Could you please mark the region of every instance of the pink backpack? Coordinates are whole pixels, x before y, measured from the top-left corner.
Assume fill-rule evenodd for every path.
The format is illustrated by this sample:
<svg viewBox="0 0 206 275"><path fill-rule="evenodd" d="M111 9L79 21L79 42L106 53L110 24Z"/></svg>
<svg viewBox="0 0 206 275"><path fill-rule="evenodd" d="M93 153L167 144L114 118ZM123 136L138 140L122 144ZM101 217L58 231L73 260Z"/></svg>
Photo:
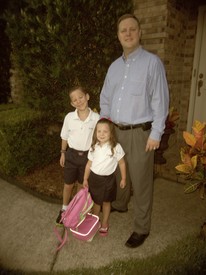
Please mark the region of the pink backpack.
<svg viewBox="0 0 206 275"><path fill-rule="evenodd" d="M77 227L81 224L83 224L83 222L87 216L87 213L90 212L90 211L93 206L93 201L89 192L88 193L88 188L83 188L76 194L69 204L66 210L62 213L62 216L61 220L63 224L65 229L63 238L62 239L56 227L55 228L54 230L57 237L60 242L60 244L57 250L61 249L67 240L68 236L68 232L67 229L73 230L75 231Z"/></svg>

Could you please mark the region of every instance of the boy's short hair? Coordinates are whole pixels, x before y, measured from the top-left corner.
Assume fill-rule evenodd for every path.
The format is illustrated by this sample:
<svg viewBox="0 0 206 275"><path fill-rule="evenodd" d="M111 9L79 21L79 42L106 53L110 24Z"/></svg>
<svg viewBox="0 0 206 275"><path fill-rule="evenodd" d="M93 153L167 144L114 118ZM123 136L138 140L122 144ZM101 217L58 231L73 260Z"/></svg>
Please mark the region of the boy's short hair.
<svg viewBox="0 0 206 275"><path fill-rule="evenodd" d="M83 86L75 86L70 89L68 95L69 93L69 97L70 97L71 93L76 90L81 90L85 95L89 93L88 92Z"/></svg>
<svg viewBox="0 0 206 275"><path fill-rule="evenodd" d="M131 18L135 19L139 27L140 27L140 22L138 18L133 14L125 14L123 15L118 19L117 24L117 30L118 32L120 22L126 19Z"/></svg>

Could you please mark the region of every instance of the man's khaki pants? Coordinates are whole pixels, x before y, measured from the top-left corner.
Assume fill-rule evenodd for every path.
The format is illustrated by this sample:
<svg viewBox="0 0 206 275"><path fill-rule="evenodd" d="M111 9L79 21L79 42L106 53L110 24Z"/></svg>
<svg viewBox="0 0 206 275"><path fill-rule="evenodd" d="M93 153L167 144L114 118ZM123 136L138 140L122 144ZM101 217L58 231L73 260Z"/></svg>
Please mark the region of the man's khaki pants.
<svg viewBox="0 0 206 275"><path fill-rule="evenodd" d="M117 171L117 194L116 201L112 202L112 207L118 210L123 210L123 211L127 209L131 194L131 187L133 192L134 223L134 232L141 234L145 234L149 233L151 224L151 218L153 195L153 175L154 155L154 151L149 152L145 152L146 144L151 130L144 131L140 128L133 129L127 130L121 130L116 127L115 128L118 141L121 145L126 153L125 158L127 166L127 183L125 188L121 189L119 185L121 176L118 168Z"/></svg>

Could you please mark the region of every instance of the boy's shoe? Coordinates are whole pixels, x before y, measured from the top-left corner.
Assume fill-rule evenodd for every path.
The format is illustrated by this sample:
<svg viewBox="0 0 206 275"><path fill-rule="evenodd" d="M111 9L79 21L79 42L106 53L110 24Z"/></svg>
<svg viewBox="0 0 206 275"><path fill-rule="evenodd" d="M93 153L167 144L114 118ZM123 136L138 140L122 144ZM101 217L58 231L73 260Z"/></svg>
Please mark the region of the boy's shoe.
<svg viewBox="0 0 206 275"><path fill-rule="evenodd" d="M61 220L62 216L62 213L66 210L60 210L58 216L56 220L56 225L59 226L63 226L63 224Z"/></svg>

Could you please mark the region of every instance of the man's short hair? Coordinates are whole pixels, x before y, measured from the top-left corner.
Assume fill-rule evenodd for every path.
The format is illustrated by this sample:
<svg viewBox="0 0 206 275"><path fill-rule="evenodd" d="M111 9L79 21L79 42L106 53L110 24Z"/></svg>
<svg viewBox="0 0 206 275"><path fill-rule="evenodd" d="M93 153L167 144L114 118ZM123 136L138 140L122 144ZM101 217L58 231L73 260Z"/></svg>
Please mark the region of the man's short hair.
<svg viewBox="0 0 206 275"><path fill-rule="evenodd" d="M131 18L135 19L139 27L140 27L140 22L138 18L133 14L125 14L123 15L118 19L117 24L117 30L118 32L120 22L126 19Z"/></svg>

